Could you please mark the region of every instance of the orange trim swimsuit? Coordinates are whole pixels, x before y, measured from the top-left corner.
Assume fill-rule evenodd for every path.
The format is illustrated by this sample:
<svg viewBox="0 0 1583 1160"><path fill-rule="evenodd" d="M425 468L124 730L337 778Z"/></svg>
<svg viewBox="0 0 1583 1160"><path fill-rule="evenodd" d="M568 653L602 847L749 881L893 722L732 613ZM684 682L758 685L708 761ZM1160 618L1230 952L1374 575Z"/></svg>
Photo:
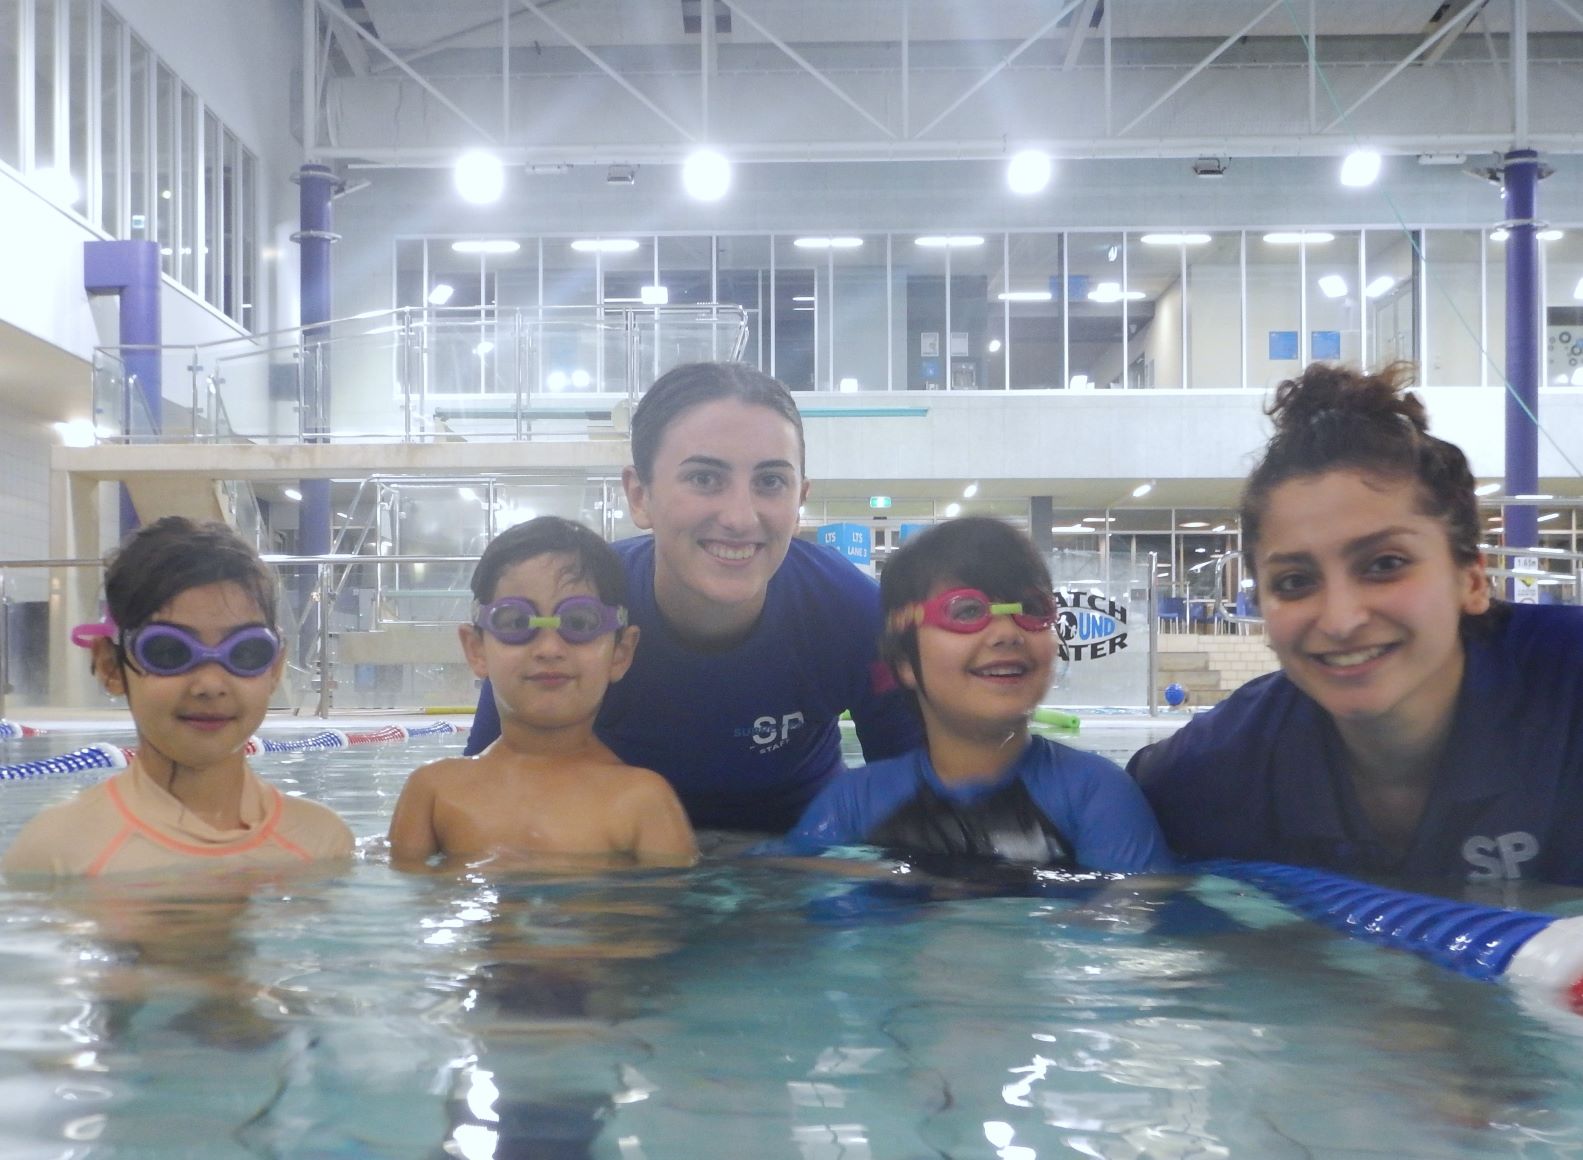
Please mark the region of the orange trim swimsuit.
<svg viewBox="0 0 1583 1160"><path fill-rule="evenodd" d="M233 865L293 864L349 855L354 843L346 825L326 806L285 795L247 770L242 790L240 830L218 830L190 813L182 804L134 765L130 769L87 789L69 801L45 810L25 827L4 857L4 869L90 876L174 867L190 860L236 859Z"/></svg>

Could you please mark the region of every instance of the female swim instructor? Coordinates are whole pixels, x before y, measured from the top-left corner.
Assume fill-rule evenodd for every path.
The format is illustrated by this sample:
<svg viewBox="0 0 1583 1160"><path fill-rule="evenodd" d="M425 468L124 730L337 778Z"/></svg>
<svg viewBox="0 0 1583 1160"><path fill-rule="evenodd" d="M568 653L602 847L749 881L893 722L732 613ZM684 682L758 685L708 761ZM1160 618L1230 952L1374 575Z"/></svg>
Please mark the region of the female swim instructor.
<svg viewBox="0 0 1583 1160"><path fill-rule="evenodd" d="M1137 753L1131 764L1175 853L1186 859L1224 857L1284 861L1356 873L1583 884L1583 610L1492 602L1478 545L1480 523L1473 477L1461 449L1428 433L1424 406L1404 389L1409 369L1399 364L1373 376L1318 363L1280 385L1271 412L1277 429L1243 496L1243 537L1270 643L1283 671L1251 682L1168 739Z"/></svg>
<svg viewBox="0 0 1583 1160"><path fill-rule="evenodd" d="M880 614L876 582L832 551L794 539L806 490L803 429L794 401L782 383L742 364L699 363L677 367L659 378L641 399L632 419L632 464L622 475L633 522L654 534L615 543L630 582L630 620L643 630L634 664L623 679L609 688L596 722L597 733L626 763L657 770L671 782L696 827L784 832L841 766L837 718L850 709L867 759L899 755L922 744L918 727L899 691L875 691ZM494 693L486 682L465 753L476 754L500 735Z"/></svg>

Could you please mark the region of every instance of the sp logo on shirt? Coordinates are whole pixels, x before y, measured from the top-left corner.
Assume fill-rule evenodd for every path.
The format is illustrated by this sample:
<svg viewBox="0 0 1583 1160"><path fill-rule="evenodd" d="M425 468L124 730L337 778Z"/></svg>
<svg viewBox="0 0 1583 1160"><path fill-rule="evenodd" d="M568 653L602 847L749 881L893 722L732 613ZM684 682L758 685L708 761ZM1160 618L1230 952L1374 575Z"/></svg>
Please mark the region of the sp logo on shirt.
<svg viewBox="0 0 1583 1160"><path fill-rule="evenodd" d="M1540 850L1540 843L1532 834L1522 831L1515 831L1492 837L1476 835L1465 839L1462 848L1463 857L1473 869L1468 878L1475 881L1510 880L1523 878L1522 864L1536 857Z"/></svg>
<svg viewBox="0 0 1583 1160"><path fill-rule="evenodd" d="M758 717L753 722L750 735L753 743L759 752L768 752L779 748L786 743L792 731L803 726L805 722L803 712L795 711L779 717L768 715Z"/></svg>

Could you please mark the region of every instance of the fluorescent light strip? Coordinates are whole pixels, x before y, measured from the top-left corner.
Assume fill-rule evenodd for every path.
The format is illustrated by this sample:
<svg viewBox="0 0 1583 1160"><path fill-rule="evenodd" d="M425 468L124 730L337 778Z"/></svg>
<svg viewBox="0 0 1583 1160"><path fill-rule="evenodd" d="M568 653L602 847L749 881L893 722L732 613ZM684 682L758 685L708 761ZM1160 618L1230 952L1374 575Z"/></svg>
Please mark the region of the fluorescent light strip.
<svg viewBox="0 0 1583 1160"><path fill-rule="evenodd" d="M1331 242L1335 239L1332 233L1321 231L1274 231L1263 235L1263 240L1270 244L1295 245L1319 245Z"/></svg>
<svg viewBox="0 0 1583 1160"><path fill-rule="evenodd" d="M496 239L487 239L483 240L464 240L451 243L453 252L461 254L493 254L498 255L515 253L520 250L520 243L514 240Z"/></svg>

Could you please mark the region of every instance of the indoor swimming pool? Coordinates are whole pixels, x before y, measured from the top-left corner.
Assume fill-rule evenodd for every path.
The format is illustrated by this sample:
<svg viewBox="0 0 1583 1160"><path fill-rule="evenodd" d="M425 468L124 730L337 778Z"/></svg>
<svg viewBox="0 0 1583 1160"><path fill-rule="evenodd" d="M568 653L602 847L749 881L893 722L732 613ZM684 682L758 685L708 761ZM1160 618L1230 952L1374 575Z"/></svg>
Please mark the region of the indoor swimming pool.
<svg viewBox="0 0 1583 1160"><path fill-rule="evenodd" d="M715 852L692 871L610 870L590 865L405 876L385 865L382 835L405 776L414 765L461 749L461 734L390 746L255 757L265 778L338 809L359 837L359 861L347 871L302 877L0 891L0 1155L11 1158L522 1158L878 1160L1095 1157L1103 1159L1583 1156L1583 1016L1535 1017L1509 991L1320 929L1256 891L1216 878L1177 880L1154 889L1118 881L1070 881L1007 896L989 884L919 885L897 876L841 877ZM0 782L0 847L26 818L93 775ZM60 753L91 740L132 741L101 731L0 742L0 763ZM1158 726L1087 725L1076 743L1121 757ZM1490 901L1583 915L1576 891L1530 892Z"/></svg>

